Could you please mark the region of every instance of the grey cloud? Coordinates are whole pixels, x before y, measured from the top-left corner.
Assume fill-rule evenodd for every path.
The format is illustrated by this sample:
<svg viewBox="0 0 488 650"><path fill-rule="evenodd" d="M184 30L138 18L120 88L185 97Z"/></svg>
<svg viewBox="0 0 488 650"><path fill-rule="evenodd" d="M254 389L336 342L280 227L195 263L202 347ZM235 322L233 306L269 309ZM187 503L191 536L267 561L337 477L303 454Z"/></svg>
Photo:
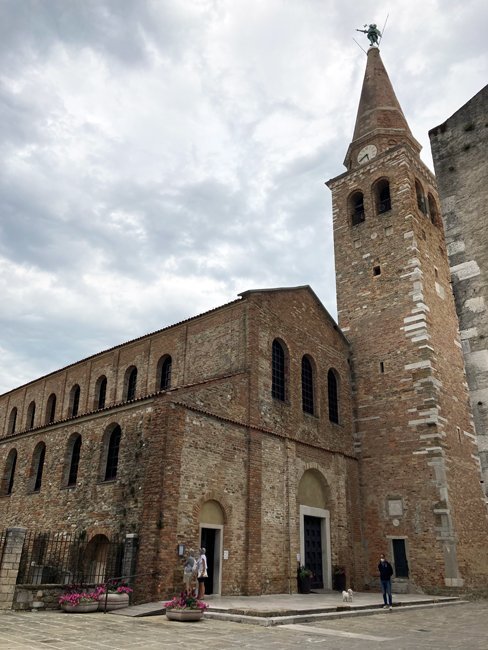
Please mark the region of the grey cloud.
<svg viewBox="0 0 488 650"><path fill-rule="evenodd" d="M344 171L342 162L353 128L366 57L351 40L363 22L385 20L387 2L363 2L358 21L357 2L306 0L298 3L225 0L202 2L123 0L5 0L1 1L0 42L0 288L9 309L0 311L0 385L6 388L110 346L233 299L238 291L265 286L310 284L333 314L335 307L330 197L323 181ZM440 13L436 23L411 22L419 5L411 2L394 6L381 53L415 136L431 127L429 114L449 108L441 103L452 74L461 88L450 89L450 102L459 102L459 92L469 92L462 77L463 64L477 82L470 60L486 58L479 0L461 5L450 0L426 5L430 16L442 11L461 17L474 32L455 48L455 26Z"/></svg>
<svg viewBox="0 0 488 650"><path fill-rule="evenodd" d="M51 55L52 49L61 44L77 48L88 47L102 54L107 54L123 65L135 66L147 60L147 51L145 34L154 30L155 24L166 37L161 43L162 49L175 44L174 29L177 25L177 17L168 3L158 3L158 22L154 20L152 3L141 0L61 0L4 0L2 4L2 20L0 24L0 52L16 67L20 64Z"/></svg>

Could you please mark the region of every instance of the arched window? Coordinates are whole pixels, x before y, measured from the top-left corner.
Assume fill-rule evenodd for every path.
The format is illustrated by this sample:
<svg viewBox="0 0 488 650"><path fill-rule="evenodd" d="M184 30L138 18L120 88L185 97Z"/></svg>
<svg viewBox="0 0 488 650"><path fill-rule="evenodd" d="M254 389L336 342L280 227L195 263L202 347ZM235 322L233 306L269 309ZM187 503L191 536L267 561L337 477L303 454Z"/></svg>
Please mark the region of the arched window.
<svg viewBox="0 0 488 650"><path fill-rule="evenodd" d="M172 356L166 355L160 359L158 363L158 375L159 381L158 380L159 390L168 390L171 386L172 362Z"/></svg>
<svg viewBox="0 0 488 650"><path fill-rule="evenodd" d="M96 383L95 392L95 409L101 409L105 408L106 401L107 381L107 377L103 375L98 378Z"/></svg>
<svg viewBox="0 0 488 650"><path fill-rule="evenodd" d="M56 396L54 393L49 396L46 409L46 424L50 424L55 421L56 407Z"/></svg>
<svg viewBox="0 0 488 650"><path fill-rule="evenodd" d="M286 396L286 359L284 347L276 338L272 345L272 397L285 402Z"/></svg>
<svg viewBox="0 0 488 650"><path fill-rule="evenodd" d="M427 212L425 197L424 192L422 186L418 180L416 180L415 183L416 194L417 206L422 213L426 214Z"/></svg>
<svg viewBox="0 0 488 650"><path fill-rule="evenodd" d="M365 221L364 198L363 193L359 191L352 193L349 199L349 205L351 216L351 222L353 226L357 225Z"/></svg>
<svg viewBox="0 0 488 650"><path fill-rule="evenodd" d="M1 488L0 494L3 496L11 494L13 489L16 466L17 458L17 453L16 449L11 449L7 457Z"/></svg>
<svg viewBox="0 0 488 650"><path fill-rule="evenodd" d="M35 417L36 409L36 405L35 401L31 401L28 407L27 413L26 424L26 428L29 430L34 428Z"/></svg>
<svg viewBox="0 0 488 650"><path fill-rule="evenodd" d="M430 219L433 224L438 225L439 223L439 214L436 201L434 197L431 193L428 193L428 208Z"/></svg>
<svg viewBox="0 0 488 650"><path fill-rule="evenodd" d="M135 399L136 394L137 378L137 367L131 366L126 372L124 385L125 401L129 401Z"/></svg>
<svg viewBox="0 0 488 650"><path fill-rule="evenodd" d="M302 359L302 408L304 412L314 414L314 385L313 368L310 360L306 355Z"/></svg>
<svg viewBox="0 0 488 650"><path fill-rule="evenodd" d="M32 463L33 492L39 492L41 488L43 472L44 468L45 457L45 453L46 447L44 442L39 442L34 451Z"/></svg>
<svg viewBox="0 0 488 650"><path fill-rule="evenodd" d="M75 417L78 415L80 398L80 386L76 383L72 388L70 392L70 396L69 415L71 417Z"/></svg>
<svg viewBox="0 0 488 650"><path fill-rule="evenodd" d="M330 422L339 423L339 414L338 391L338 381L336 373L333 369L329 369L327 379L328 377L328 398L329 418Z"/></svg>
<svg viewBox="0 0 488 650"><path fill-rule="evenodd" d="M106 458L104 476L105 481L113 480L116 478L117 474L119 455L121 436L121 429L119 425L117 425L111 430L107 430L105 434L104 446L104 450L106 450Z"/></svg>
<svg viewBox="0 0 488 650"><path fill-rule="evenodd" d="M391 202L389 181L386 179L381 179L375 184L374 189L374 194L376 209L376 213L381 214L387 212L391 210Z"/></svg>
<svg viewBox="0 0 488 650"><path fill-rule="evenodd" d="M10 413L10 414L7 433L8 433L8 435L15 433L17 418L17 412L18 412L16 407L13 407Z"/></svg>
<svg viewBox="0 0 488 650"><path fill-rule="evenodd" d="M76 485L79 465L81 449L82 439L80 434L76 434L72 436L68 444L69 471L66 484L68 487Z"/></svg>

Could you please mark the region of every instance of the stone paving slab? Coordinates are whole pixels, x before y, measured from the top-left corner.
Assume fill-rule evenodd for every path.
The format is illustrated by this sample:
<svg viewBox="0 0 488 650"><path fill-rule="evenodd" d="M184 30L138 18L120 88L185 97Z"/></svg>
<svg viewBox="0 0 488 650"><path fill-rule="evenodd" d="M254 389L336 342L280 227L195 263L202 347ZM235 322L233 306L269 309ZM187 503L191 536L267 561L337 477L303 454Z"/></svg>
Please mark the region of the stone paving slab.
<svg viewBox="0 0 488 650"><path fill-rule="evenodd" d="M278 594L258 596L216 596L212 595L205 598L212 610L221 610L239 612L253 612L264 616L268 611L273 613L290 611L294 612L316 610L322 608L329 609L346 608L371 607L383 605L381 594L376 592L355 592L351 603L344 603L340 592L327 592L323 593L299 594ZM457 600L457 597L434 596L426 594L396 594L393 598L394 604L399 605L446 602Z"/></svg>
<svg viewBox="0 0 488 650"><path fill-rule="evenodd" d="M207 619L264 626L284 625L315 622L324 620L354 616L367 616L380 613L382 602L378 603L378 594L369 592L355 594L352 603L343 603L341 593L324 591L318 594L282 594L250 597L244 596L229 597L210 596L206 599L210 606L206 613ZM434 597L426 595L409 595L395 596L395 607L422 607L464 603L455 597ZM166 612L162 601L129 607L111 612L113 616L140 617L161 615Z"/></svg>
<svg viewBox="0 0 488 650"><path fill-rule="evenodd" d="M60 612L0 612L0 650L96 650L100 649L121 650L131 649L156 650L166 649L217 650L249 649L258 650L295 650L300 646L307 648L332 648L336 650L412 650L486 650L488 634L488 601L480 601L453 607L426 607L419 609L399 607L390 612L386 610L377 616L355 617L304 624L266 627L205 619L201 622L188 624L168 621L165 617L131 618L101 614L67 614Z"/></svg>
<svg viewBox="0 0 488 650"><path fill-rule="evenodd" d="M313 610L294 614L286 614L278 616L261 616L221 612L207 611L205 615L208 618L217 620L237 622L263 626L284 625L303 623L309 623L333 619L376 615L385 613L381 606L377 606L373 608L367 607L360 607L347 609L342 607L332 611L321 611L317 612ZM436 607L460 605L468 602L457 599L454 601L418 604L413 603L402 605L402 609L419 609L431 607ZM395 606L395 611L397 611L399 606Z"/></svg>
<svg viewBox="0 0 488 650"><path fill-rule="evenodd" d="M165 608L161 600L157 602L154 602L131 606L112 611L107 613L111 615L134 617L139 617L163 615L165 612Z"/></svg>
<svg viewBox="0 0 488 650"><path fill-rule="evenodd" d="M357 610L382 607L381 596L376 593L366 592L359 592L354 595L352 603L343 603L342 595L337 592L325 592L308 594L281 594L258 596L209 596L204 599L209 605L209 615L218 618L224 615L230 620L237 620L242 617L247 623L247 618L265 618L290 617L310 614L343 612L347 614ZM437 597L421 594L404 594L395 597L395 606L406 606L454 602L460 599L453 597ZM161 601L116 610L110 614L121 616L144 616L164 614L164 605ZM257 624L270 624L259 622Z"/></svg>

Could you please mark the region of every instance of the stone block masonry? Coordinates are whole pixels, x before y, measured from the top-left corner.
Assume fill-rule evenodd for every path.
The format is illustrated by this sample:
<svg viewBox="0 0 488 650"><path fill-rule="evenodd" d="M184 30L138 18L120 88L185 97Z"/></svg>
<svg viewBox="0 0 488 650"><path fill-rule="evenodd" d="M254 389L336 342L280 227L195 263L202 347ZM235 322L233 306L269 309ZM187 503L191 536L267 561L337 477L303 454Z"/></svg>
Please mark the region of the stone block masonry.
<svg viewBox="0 0 488 650"><path fill-rule="evenodd" d="M24 528L8 528L5 532L5 536L2 542L3 546L0 550L0 610L11 609L14 601L15 591L17 578L26 531Z"/></svg>
<svg viewBox="0 0 488 650"><path fill-rule="evenodd" d="M459 321L471 403L478 442L484 491L488 498L488 320L487 316L488 298L488 234L486 226L488 219L488 190L486 180L488 176L488 85L442 124L429 132L441 203L452 281Z"/></svg>

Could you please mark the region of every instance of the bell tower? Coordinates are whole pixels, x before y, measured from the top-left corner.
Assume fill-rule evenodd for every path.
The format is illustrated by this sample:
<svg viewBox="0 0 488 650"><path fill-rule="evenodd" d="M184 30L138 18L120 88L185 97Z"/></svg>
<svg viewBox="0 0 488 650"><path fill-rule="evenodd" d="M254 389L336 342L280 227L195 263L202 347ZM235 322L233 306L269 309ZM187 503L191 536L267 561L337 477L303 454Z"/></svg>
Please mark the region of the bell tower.
<svg viewBox="0 0 488 650"><path fill-rule="evenodd" d="M454 303L435 178L419 157L421 147L412 135L376 46L367 52L367 64L353 137L344 161L347 171L327 183L332 192L337 294L339 325L351 344L355 405L355 444L360 464L364 546L368 575L374 580L381 551L393 560L397 590L408 589L408 582L423 587L459 587L488 582L487 513L480 484L480 474Z"/></svg>

